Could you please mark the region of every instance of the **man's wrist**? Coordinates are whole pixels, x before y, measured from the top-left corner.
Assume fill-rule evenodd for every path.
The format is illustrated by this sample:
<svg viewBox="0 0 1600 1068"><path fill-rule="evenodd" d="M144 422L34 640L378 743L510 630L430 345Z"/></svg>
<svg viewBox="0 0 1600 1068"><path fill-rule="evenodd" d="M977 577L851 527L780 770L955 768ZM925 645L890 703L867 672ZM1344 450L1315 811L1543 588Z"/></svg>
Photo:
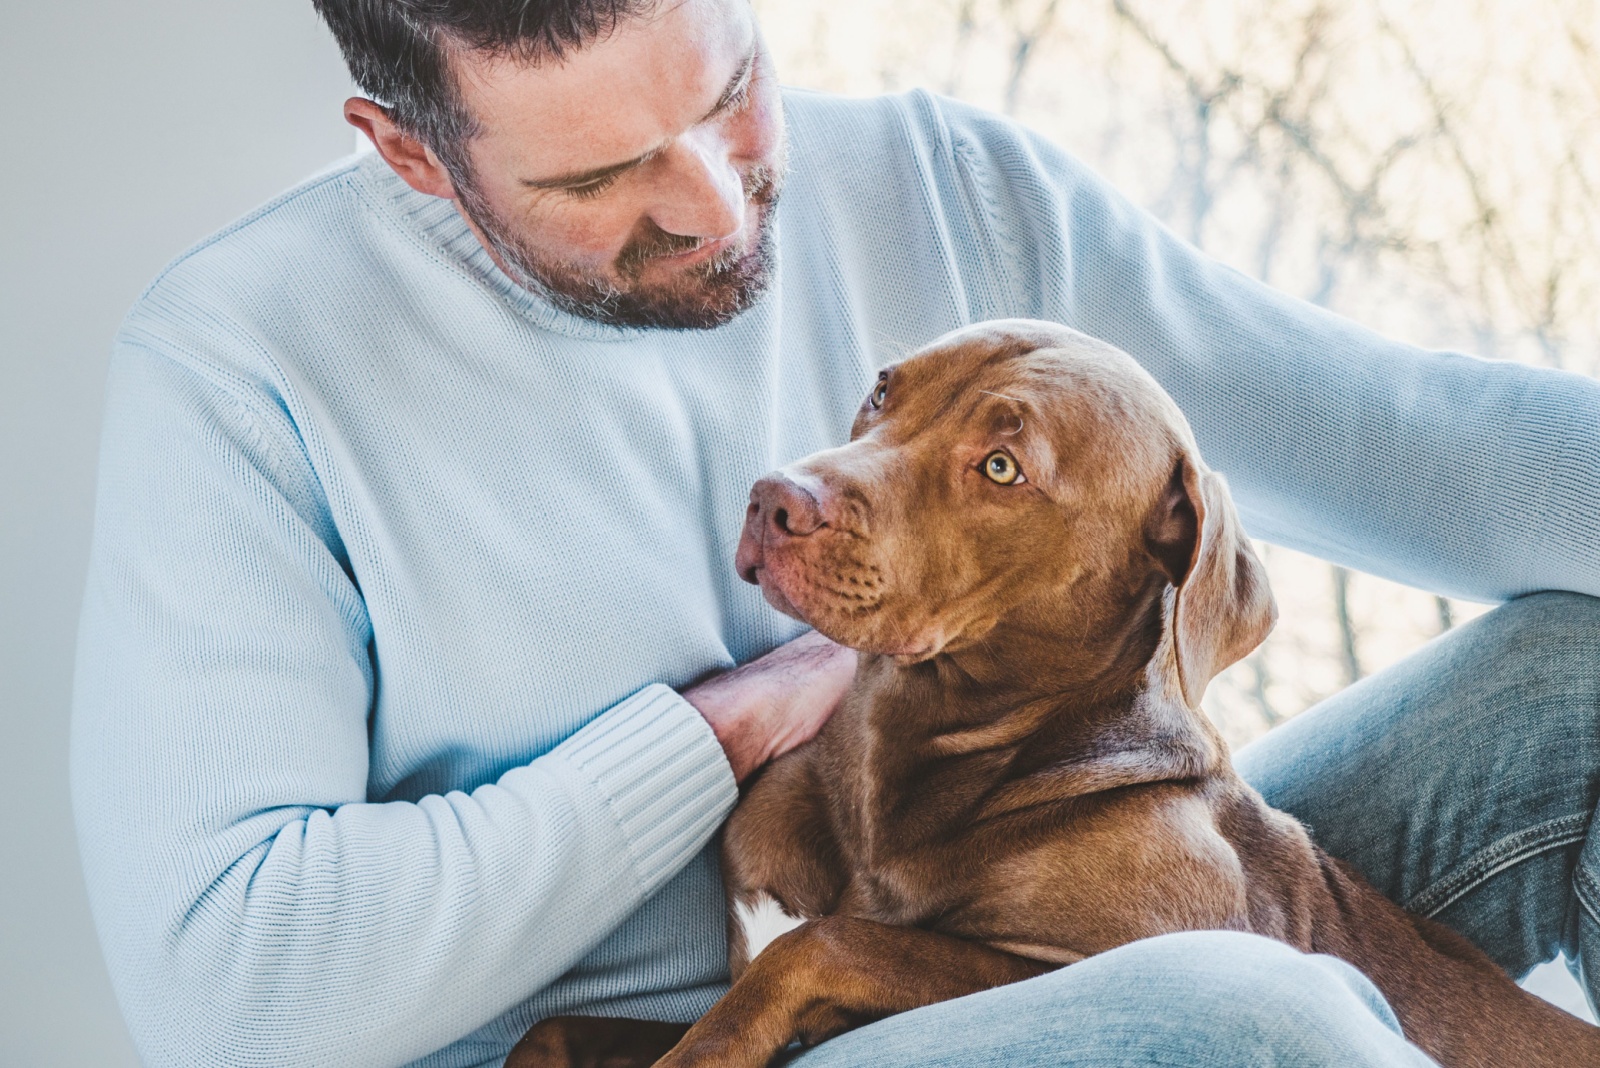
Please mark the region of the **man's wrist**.
<svg viewBox="0 0 1600 1068"><path fill-rule="evenodd" d="M681 695L709 724L739 782L763 765L811 739L826 721L847 688L855 670L856 654L810 631L751 662L698 684Z"/></svg>
<svg viewBox="0 0 1600 1068"><path fill-rule="evenodd" d="M756 680L729 671L685 691L680 695L703 716L722 748L737 781L741 782L767 759L769 746L760 727L763 717L754 714L766 700Z"/></svg>

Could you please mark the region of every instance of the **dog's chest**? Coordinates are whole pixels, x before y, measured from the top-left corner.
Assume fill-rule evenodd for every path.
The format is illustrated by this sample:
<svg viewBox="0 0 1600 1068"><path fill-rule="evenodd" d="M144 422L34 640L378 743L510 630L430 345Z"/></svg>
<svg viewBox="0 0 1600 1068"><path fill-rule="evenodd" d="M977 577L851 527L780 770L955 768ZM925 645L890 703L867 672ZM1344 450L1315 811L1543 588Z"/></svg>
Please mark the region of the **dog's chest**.
<svg viewBox="0 0 1600 1068"><path fill-rule="evenodd" d="M954 843L965 836L936 807L910 803L881 786L857 791L845 811L836 814L836 835L845 876L839 911L889 924L924 924L947 912L957 903L970 897L981 874L972 850Z"/></svg>
<svg viewBox="0 0 1600 1068"><path fill-rule="evenodd" d="M972 786L945 770L917 767L905 763L903 739L890 736L864 722L839 725L824 742L823 779L831 785L823 792L830 833L842 867L841 912L892 924L921 924L949 911L953 904L970 896L982 871L968 834L973 802Z"/></svg>
<svg viewBox="0 0 1600 1068"><path fill-rule="evenodd" d="M905 925L921 924L940 911L939 907L944 898L943 887L930 887L915 869L915 864L888 862L868 867L859 865L852 870L841 901L840 912L888 924Z"/></svg>

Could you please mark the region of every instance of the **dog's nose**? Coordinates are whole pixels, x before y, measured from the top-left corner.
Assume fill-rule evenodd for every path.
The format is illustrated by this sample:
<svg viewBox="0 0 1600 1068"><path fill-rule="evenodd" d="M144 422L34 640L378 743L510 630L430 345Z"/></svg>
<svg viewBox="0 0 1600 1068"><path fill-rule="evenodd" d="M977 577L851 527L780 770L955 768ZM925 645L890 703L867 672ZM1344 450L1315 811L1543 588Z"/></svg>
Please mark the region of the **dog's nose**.
<svg viewBox="0 0 1600 1068"><path fill-rule="evenodd" d="M736 571L746 582L757 583L756 570L763 566L766 548L788 539L809 535L825 524L821 506L814 494L780 473L761 478L752 489L744 526L735 558Z"/></svg>
<svg viewBox="0 0 1600 1068"><path fill-rule="evenodd" d="M805 537L825 525L820 503L812 492L780 472L760 479L751 490L751 506L767 527L769 533L776 533L782 536Z"/></svg>

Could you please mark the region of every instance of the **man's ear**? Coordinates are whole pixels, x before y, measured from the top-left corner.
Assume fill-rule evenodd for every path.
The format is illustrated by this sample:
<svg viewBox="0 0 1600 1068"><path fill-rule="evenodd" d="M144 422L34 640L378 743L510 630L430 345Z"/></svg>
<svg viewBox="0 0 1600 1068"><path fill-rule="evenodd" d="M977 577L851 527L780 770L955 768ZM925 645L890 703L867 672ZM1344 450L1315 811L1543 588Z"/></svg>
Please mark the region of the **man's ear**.
<svg viewBox="0 0 1600 1068"><path fill-rule="evenodd" d="M447 199L456 199L456 193L446 168L426 145L402 131L393 121L385 108L370 100L358 96L346 100L343 111L346 121L366 135L378 152L398 175L413 189L422 193Z"/></svg>
<svg viewBox="0 0 1600 1068"><path fill-rule="evenodd" d="M1275 624L1277 612L1264 567L1243 532L1224 480L1187 455L1176 462L1170 479L1146 526L1146 546L1175 589L1167 620L1167 638L1163 645L1169 648L1184 702L1197 710L1209 681L1258 646Z"/></svg>

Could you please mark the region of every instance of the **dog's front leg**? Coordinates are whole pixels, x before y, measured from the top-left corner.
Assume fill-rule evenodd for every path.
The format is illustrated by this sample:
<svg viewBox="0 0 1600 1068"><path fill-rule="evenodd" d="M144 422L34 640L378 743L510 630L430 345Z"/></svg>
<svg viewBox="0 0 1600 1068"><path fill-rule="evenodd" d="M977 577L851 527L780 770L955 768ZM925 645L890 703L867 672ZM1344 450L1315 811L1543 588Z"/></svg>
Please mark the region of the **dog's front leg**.
<svg viewBox="0 0 1600 1068"><path fill-rule="evenodd" d="M1036 976L1057 967L935 932L840 916L812 920L776 939L752 963L724 997L657 1064L657 1068L762 1068L794 1040L810 1046L853 1028L893 1014Z"/></svg>

